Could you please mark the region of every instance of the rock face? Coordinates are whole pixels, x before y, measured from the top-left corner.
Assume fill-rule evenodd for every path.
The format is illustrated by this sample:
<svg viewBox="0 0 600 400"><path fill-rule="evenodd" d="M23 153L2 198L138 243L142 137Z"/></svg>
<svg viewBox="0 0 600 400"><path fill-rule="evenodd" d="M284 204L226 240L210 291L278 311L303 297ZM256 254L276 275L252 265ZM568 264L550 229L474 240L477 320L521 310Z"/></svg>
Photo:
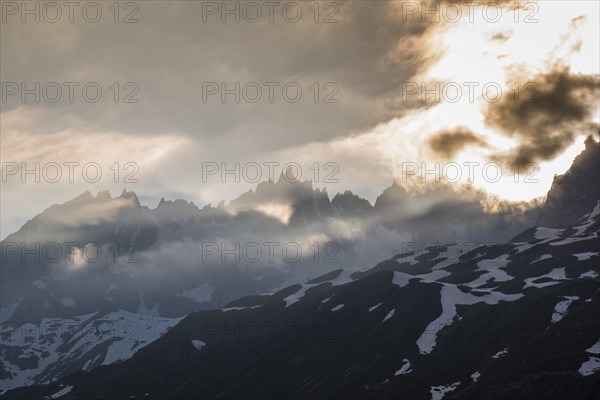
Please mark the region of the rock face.
<svg viewBox="0 0 600 400"><path fill-rule="evenodd" d="M574 161L570 169L563 175L555 176L551 189L548 194L546 202L541 211L536 225L553 228L564 228L574 223L584 215L592 211L600 197L600 146L590 135L585 142L586 148Z"/></svg>

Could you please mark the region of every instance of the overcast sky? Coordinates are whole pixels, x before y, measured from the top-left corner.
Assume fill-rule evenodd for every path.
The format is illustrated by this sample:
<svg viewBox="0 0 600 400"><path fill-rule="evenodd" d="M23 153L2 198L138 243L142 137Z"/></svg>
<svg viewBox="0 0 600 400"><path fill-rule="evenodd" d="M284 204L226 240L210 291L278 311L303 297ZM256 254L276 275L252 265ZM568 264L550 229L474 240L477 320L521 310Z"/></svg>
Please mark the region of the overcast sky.
<svg viewBox="0 0 600 400"><path fill-rule="evenodd" d="M0 76L2 84L1 123L2 193L1 238L53 203L62 203L84 192L135 190L143 203L153 208L160 198L186 198L200 206L230 199L255 186L256 162L265 181L272 170L278 176L284 163L298 163L303 179L312 179L317 187L326 187L331 195L348 189L371 201L396 178L413 187L432 183L432 173L417 181L423 168L435 171L435 163L459 186L471 171L474 184L505 200L526 201L545 195L555 174L563 173L582 148L586 135L598 135L599 52L599 2L589 1L505 2L500 6L429 4L425 14L420 3L403 1L291 2L250 2L152 1L83 3L71 9L63 2L2 2ZM219 173L203 176L224 164L230 170L240 163L240 180L230 173L223 183ZM23 167L33 170L40 164L39 183L34 173L21 175ZM516 164L525 170L517 178L509 173ZM95 170L103 172L95 183ZM57 164L62 175L56 178ZM498 165L502 174L497 182Z"/></svg>

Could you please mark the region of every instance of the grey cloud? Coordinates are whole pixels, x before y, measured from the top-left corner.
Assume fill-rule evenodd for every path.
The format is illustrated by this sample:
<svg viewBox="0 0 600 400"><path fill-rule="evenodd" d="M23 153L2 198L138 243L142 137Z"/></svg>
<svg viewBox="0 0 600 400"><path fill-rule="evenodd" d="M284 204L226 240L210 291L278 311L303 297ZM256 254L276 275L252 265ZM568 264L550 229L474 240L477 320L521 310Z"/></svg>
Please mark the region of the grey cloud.
<svg viewBox="0 0 600 400"><path fill-rule="evenodd" d="M593 110L599 98L600 80L597 76L572 74L568 69L558 68L547 73L539 74L529 81L529 86L524 88L517 99L513 96L504 96L500 101L490 104L485 115L485 121L489 126L497 128L503 133L518 140L519 144L511 153L494 155L496 159L523 165L533 162L552 159L573 142L576 136L589 134L597 130L597 125L593 120Z"/></svg>
<svg viewBox="0 0 600 400"><path fill-rule="evenodd" d="M473 145L480 146L486 146L486 142L466 127L459 127L454 129L440 132L431 137L429 141L429 148L435 153L447 159L450 159L467 146Z"/></svg>
<svg viewBox="0 0 600 400"><path fill-rule="evenodd" d="M509 40L511 36L511 34L510 33L498 32L499 33L495 33L491 38L496 41L505 42Z"/></svg>
<svg viewBox="0 0 600 400"><path fill-rule="evenodd" d="M522 231L524 227L533 225L541 207L539 200L528 202L511 202L497 199L480 190L470 186L453 187L449 184L441 183L422 185L419 191L408 190L405 185L395 183L379 196L374 206L385 227L414 233L416 239L431 244L452 241L465 241L496 242L505 241Z"/></svg>
<svg viewBox="0 0 600 400"><path fill-rule="evenodd" d="M217 17L202 23L202 2L140 2L139 24L115 24L107 17L96 23L21 24L10 21L2 27L9 32L2 39L3 54L11 55L2 59L3 81L26 82L98 81L103 90L103 98L93 105L80 99L74 103L38 104L34 130L38 133L57 131L67 127L81 130L112 131L140 135L148 135L171 132L196 138L230 142L229 152L241 151L239 138L244 136L244 151L249 143L262 150L333 138L369 128L398 114L396 110L386 107L402 82L410 78L426 62L417 39L426 32L427 25L417 21L402 23L392 9L392 2L351 2L339 2L338 23L314 23L307 7L301 21L292 25L277 17L273 24L262 20L257 23L220 23ZM303 91L302 100L294 104L284 102L279 91L274 104L263 100L255 104L230 102L223 104L214 97L207 103L202 102L202 82L227 82L230 86L235 82L299 82ZM138 104L113 103L109 86L116 81L122 84L131 81L139 85ZM337 104L314 103L310 85L319 81L321 99L334 89L322 87L332 81L339 87ZM397 44L409 39L413 46L397 53ZM10 111L21 104L14 100L3 107L3 111Z"/></svg>

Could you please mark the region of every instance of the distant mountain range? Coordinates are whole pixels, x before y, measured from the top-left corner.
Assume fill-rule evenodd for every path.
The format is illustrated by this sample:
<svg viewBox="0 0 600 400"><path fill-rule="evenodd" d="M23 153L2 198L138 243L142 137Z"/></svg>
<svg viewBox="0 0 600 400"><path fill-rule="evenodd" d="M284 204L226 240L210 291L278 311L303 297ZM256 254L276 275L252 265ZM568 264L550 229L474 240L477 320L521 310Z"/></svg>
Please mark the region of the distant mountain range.
<svg viewBox="0 0 600 400"><path fill-rule="evenodd" d="M330 198L325 190L315 189L310 181L295 182L282 174L276 182L264 182L225 205L199 207L184 200L168 201L162 198L155 210L141 205L135 193L126 191L114 199L107 191L94 196L89 191L65 203L49 207L2 241L1 297L2 321L37 321L44 317L73 317L104 310L125 310L136 313L146 312L166 317L180 317L197 310L219 307L240 296L276 289L286 284L301 282L333 267L358 268L375 263L383 256L390 256L414 244L424 245L451 242L502 243L535 223L540 207L507 203L488 213L482 203L486 195L473 189L436 186L416 194L395 183L379 196L374 205L347 190ZM282 248L289 244L302 248L302 257L291 262L283 254ZM239 256L250 244L257 244L262 254L257 260ZM200 299L184 295L205 286L211 294ZM270 259L265 243L276 243L277 249L274 259ZM237 244L239 262L226 251L234 249ZM584 154L597 152L597 145L590 145ZM590 211L590 200L585 198L585 207L577 209ZM594 166L587 162L577 168L586 170Z"/></svg>
<svg viewBox="0 0 600 400"><path fill-rule="evenodd" d="M349 192L330 197L307 182L265 182L226 205L200 208L183 200L161 201L155 210L140 205L136 195L129 191L114 199L106 191L95 196L89 193L45 210L3 241L1 321L14 332L22 332L28 321L39 334L30 344L15 333L2 336L2 390L22 385L37 385L4 392L4 398L214 398L397 398L399 394L411 398L542 398L547 392L580 399L599 397L600 345L599 189L600 147L591 138L566 174L556 178L542 208L508 207L494 214L484 211L479 193L437 190L414 195L397 184L385 190L373 205ZM281 243L334 243L340 248L332 265L311 252L298 261L256 262L200 258L201 243L221 243L227 239L229 244L277 240ZM93 263L64 261L24 260L10 244L62 242L97 243L118 258ZM85 343L45 332L46 326L61 325L61 318L79 333L96 326L98 332ZM137 334L124 330L105 336L98 327L132 323ZM133 242L138 263L123 263Z"/></svg>

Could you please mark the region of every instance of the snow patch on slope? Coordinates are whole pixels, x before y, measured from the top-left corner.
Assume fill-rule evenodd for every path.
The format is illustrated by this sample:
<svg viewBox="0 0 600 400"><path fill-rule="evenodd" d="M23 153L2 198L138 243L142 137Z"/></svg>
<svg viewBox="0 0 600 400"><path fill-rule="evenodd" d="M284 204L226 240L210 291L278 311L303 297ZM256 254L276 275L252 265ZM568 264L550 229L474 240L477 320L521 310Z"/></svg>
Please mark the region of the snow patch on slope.
<svg viewBox="0 0 600 400"><path fill-rule="evenodd" d="M514 301L522 297L522 294L512 294L510 295L497 292L488 291L486 295L482 296L475 296L469 293L464 293L454 285L447 284L443 284L440 294L442 307L442 314L428 325L423 333L416 342L422 354L429 354L435 346L438 332L445 327L452 325L457 314L456 305L470 305L482 302L489 304L496 304L500 301Z"/></svg>
<svg viewBox="0 0 600 400"><path fill-rule="evenodd" d="M183 318L156 318L144 316L122 310L106 314L90 314L69 318L45 318L37 323L25 323L5 332L0 338L0 346L3 352L0 361L0 369L6 372L0 381L0 386L4 389L11 389L16 387L52 382L75 365L81 365L80 369L87 370L116 361L130 358L137 350L156 339ZM27 367L22 367L24 359L28 360Z"/></svg>
<svg viewBox="0 0 600 400"><path fill-rule="evenodd" d="M305 296L307 290L315 286L320 285L318 284L303 284L299 289L299 290L283 299L284 300L286 304L286 308L299 301Z"/></svg>
<svg viewBox="0 0 600 400"><path fill-rule="evenodd" d="M508 350L509 349L505 348L495 354L492 358L497 359L502 358L508 354Z"/></svg>
<svg viewBox="0 0 600 400"><path fill-rule="evenodd" d="M582 376L590 376L594 374L600 370L600 358L592 356L581 365L578 371ZM592 354L596 355L600 355L600 339L596 343L586 350L586 352Z"/></svg>
<svg viewBox="0 0 600 400"><path fill-rule="evenodd" d="M561 281L567 280L566 276L565 267L561 268L556 268L547 274L538 277L526 278L525 281L524 289L530 287L541 288L561 283ZM552 280L545 282L537 283L533 282L543 278L548 278Z"/></svg>
<svg viewBox="0 0 600 400"><path fill-rule="evenodd" d="M410 280L415 278L415 276L408 274L400 272L395 271L393 276L392 283L399 286L399 287L403 287L407 285L408 284Z"/></svg>
<svg viewBox="0 0 600 400"><path fill-rule="evenodd" d="M547 259L551 259L553 256L550 254L545 254L540 256L531 262L531 264L539 262Z"/></svg>
<svg viewBox="0 0 600 400"><path fill-rule="evenodd" d="M557 239L562 231L561 229L557 229L542 227L537 227L536 226L534 235L537 240Z"/></svg>
<svg viewBox="0 0 600 400"><path fill-rule="evenodd" d="M197 303L207 302L211 300L213 294L216 289L208 284L204 284L200 286L188 291L184 290L182 294L178 294L177 297L181 297L188 298L192 300Z"/></svg>
<svg viewBox="0 0 600 400"><path fill-rule="evenodd" d="M510 261L508 253L506 254L494 259L486 259L482 260L477 263L478 269L477 271L485 271L485 273L481 275L475 280L467 284L469 286L473 288L486 284L488 280L492 279L496 282L507 282L515 278L501 269L507 266Z"/></svg>
<svg viewBox="0 0 600 400"><path fill-rule="evenodd" d="M596 343L586 350L586 352L593 354L600 355L600 341L599 339Z"/></svg>
<svg viewBox="0 0 600 400"><path fill-rule="evenodd" d="M561 320L565 316L567 312L569 307L573 301L580 299L578 296L563 296L564 300L556 304L554 312L551 319L551 323L555 323Z"/></svg>
<svg viewBox="0 0 600 400"><path fill-rule="evenodd" d="M591 357L581 365L578 371L582 376L590 376L594 374L599 371L600 371L600 358L596 357Z"/></svg>
<svg viewBox="0 0 600 400"><path fill-rule="evenodd" d="M461 382L459 381L449 385L433 386L430 389L431 397L432 395L431 400L441 400L448 393L453 391L459 386Z"/></svg>
<svg viewBox="0 0 600 400"><path fill-rule="evenodd" d="M579 261L584 261L596 256L600 253L596 252L587 252L583 253L573 254L578 260Z"/></svg>
<svg viewBox="0 0 600 400"><path fill-rule="evenodd" d="M199 351L203 350L202 349L206 344L205 342L198 340L191 340L192 345Z"/></svg>
<svg viewBox="0 0 600 400"><path fill-rule="evenodd" d="M63 396L69 393L70 393L73 388L73 386L66 386L50 396L49 398L52 399L58 399Z"/></svg>
<svg viewBox="0 0 600 400"><path fill-rule="evenodd" d="M394 374L394 376L404 375L409 373L412 372L411 365L410 361L408 359L404 359L403 362L403 364L400 369L397 370Z"/></svg>
<svg viewBox="0 0 600 400"><path fill-rule="evenodd" d="M394 313L395 313L395 309L391 309L393 310L390 310L382 322L384 322L393 317Z"/></svg>

